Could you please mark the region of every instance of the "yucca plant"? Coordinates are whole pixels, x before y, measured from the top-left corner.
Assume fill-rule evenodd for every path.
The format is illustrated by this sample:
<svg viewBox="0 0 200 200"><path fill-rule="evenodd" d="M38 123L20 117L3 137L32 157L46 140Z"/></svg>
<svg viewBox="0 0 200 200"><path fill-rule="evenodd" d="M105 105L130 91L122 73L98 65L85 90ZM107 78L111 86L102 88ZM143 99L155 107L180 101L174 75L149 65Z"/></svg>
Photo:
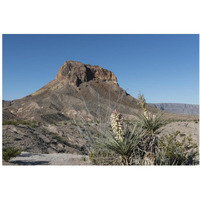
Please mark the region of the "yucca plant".
<svg viewBox="0 0 200 200"><path fill-rule="evenodd" d="M148 111L146 107L146 101L143 94L139 94L138 99L138 103L141 107L143 111L143 113L141 114L135 114L135 115L137 118L135 122L138 126L142 128L146 133L146 134L143 139L143 141L139 143L139 148L143 150L143 152L144 152L142 156L145 157L145 152L151 153L156 154L156 152L158 144L158 129L166 124L166 123L162 118L163 113L162 113L155 115Z"/></svg>
<svg viewBox="0 0 200 200"><path fill-rule="evenodd" d="M157 154L158 144L159 138L158 136L159 132L159 128L165 125L166 123L166 122L162 120L162 113L156 116L151 114L148 114L148 117L142 114L140 115L136 115L137 117L136 123L138 127L140 127L145 133L144 137L143 135L143 140L138 144L138 148L142 150L141 151L140 155L143 159L145 156L146 152Z"/></svg>
<svg viewBox="0 0 200 200"><path fill-rule="evenodd" d="M140 105L140 106L143 110L145 113L147 111L146 106L146 100L143 94L139 94L138 96L138 100L137 104Z"/></svg>
<svg viewBox="0 0 200 200"><path fill-rule="evenodd" d="M144 114L138 115L140 114L136 114L137 119L136 121L137 125L143 129L147 132L151 134L158 134L158 129L163 126L166 125L166 122L162 119L163 113L161 113L157 115L148 114L148 116L147 118Z"/></svg>
<svg viewBox="0 0 200 200"><path fill-rule="evenodd" d="M166 125L166 123L162 118L163 114L162 112L159 114L155 115L148 111L147 112L146 104L146 100L143 94L139 94L138 97L138 103L141 107L143 111L143 114L135 114L137 118L136 122L138 125L139 126L148 132L148 133L153 134L158 133L157 130L161 127L165 125Z"/></svg>
<svg viewBox="0 0 200 200"><path fill-rule="evenodd" d="M117 139L116 136L113 132L109 131L108 131L101 136L103 137L97 138L96 137L96 142L98 149L102 149L107 151L108 152L113 155L116 155L118 160L118 163L124 165L129 165L134 164L135 160L134 155L135 155L135 151L137 151L138 144L140 143L144 135L144 131L143 133L142 129L138 129L137 126L135 126L132 131L126 131L123 136L123 139Z"/></svg>

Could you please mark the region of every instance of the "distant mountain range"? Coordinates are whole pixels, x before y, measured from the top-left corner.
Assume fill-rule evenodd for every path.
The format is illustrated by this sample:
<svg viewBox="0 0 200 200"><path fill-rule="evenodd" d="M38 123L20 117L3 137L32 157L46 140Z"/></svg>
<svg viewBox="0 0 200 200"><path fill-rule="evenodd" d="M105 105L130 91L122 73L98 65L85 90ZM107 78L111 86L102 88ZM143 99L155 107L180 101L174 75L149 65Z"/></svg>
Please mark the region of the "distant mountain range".
<svg viewBox="0 0 200 200"><path fill-rule="evenodd" d="M180 114L197 115L199 115L199 105L188 104L174 103L150 103L148 104L158 109L173 113Z"/></svg>

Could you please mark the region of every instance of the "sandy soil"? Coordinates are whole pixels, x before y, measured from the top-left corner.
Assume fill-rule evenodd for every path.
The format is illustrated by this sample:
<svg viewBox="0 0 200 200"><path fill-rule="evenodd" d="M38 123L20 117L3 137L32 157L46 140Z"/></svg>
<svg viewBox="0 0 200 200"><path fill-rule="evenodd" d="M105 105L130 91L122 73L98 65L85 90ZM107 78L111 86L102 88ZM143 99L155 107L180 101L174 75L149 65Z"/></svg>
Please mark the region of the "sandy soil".
<svg viewBox="0 0 200 200"><path fill-rule="evenodd" d="M180 132L185 134L189 136L191 134L192 139L198 144L199 144L199 123L196 123L193 121L189 122L173 122L161 128L160 129L161 133L160 134L161 136L167 134L171 133L172 134L176 132L176 131L180 131Z"/></svg>

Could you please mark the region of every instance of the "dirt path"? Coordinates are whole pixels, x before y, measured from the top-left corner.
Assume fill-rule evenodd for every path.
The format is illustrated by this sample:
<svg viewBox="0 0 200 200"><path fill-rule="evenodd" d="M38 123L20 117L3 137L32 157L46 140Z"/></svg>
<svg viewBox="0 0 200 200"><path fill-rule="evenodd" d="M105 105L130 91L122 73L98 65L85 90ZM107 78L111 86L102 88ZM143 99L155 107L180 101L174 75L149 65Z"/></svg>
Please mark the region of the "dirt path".
<svg viewBox="0 0 200 200"><path fill-rule="evenodd" d="M9 163L9 164L20 165L91 165L90 160L89 160L88 156L79 155L62 153L56 154L39 154L26 152L22 152L20 155L15 158L12 158Z"/></svg>

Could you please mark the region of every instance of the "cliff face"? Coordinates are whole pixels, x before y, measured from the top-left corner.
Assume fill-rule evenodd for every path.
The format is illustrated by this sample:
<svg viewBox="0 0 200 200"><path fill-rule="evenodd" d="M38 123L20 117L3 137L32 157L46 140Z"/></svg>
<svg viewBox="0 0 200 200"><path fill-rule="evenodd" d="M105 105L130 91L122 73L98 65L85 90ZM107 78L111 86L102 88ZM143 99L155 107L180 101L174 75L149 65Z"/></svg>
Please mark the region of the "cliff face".
<svg viewBox="0 0 200 200"><path fill-rule="evenodd" d="M117 79L115 75L110 71L98 66L92 66L87 64L87 65L80 62L70 61L66 61L62 67L60 69L56 77L57 82L58 81L65 80L74 85L78 87L81 83L88 82L92 80L109 81L113 83L117 83Z"/></svg>
<svg viewBox="0 0 200 200"><path fill-rule="evenodd" d="M153 103L149 105L153 106L158 109L173 113L180 114L197 115L199 115L199 105L186 104L170 103Z"/></svg>

